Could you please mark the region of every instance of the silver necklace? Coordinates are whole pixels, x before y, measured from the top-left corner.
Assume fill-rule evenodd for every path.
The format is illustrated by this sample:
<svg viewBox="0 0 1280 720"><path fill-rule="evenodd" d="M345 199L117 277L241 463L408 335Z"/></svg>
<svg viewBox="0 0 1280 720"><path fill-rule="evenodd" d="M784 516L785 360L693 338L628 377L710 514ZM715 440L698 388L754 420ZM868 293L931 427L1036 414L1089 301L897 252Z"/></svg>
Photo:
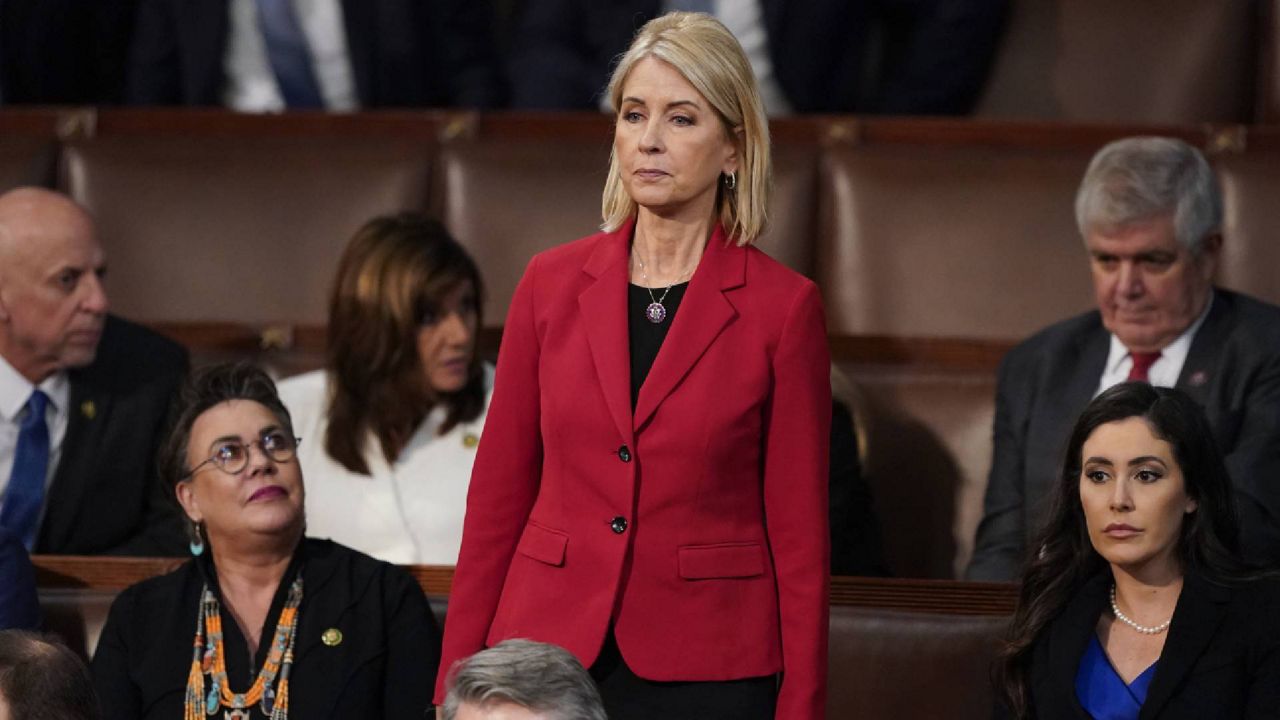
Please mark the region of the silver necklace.
<svg viewBox="0 0 1280 720"><path fill-rule="evenodd" d="M648 279L645 265L633 247L633 256L638 264L645 287L652 302L646 307L644 314L647 320L654 324L660 324L667 318L667 310L663 303L672 287L682 281L686 275L691 274L692 270L686 271L664 289L660 297L655 298L652 288L648 288Z"/></svg>
<svg viewBox="0 0 1280 720"><path fill-rule="evenodd" d="M1121 622L1127 625L1136 631L1143 634L1152 635L1161 633L1168 629L1171 623L1172 618L1156 626L1144 626L1139 624L1124 614L1118 607L1116 596L1116 587L1114 582L1110 590L1110 603L1114 616Z"/></svg>

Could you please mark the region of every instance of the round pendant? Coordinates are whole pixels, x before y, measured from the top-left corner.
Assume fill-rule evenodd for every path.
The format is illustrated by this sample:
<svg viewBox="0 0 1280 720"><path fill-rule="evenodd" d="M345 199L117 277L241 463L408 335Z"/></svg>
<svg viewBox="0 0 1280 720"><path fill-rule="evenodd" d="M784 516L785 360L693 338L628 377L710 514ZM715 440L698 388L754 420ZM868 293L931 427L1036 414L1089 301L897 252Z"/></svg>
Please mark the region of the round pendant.
<svg viewBox="0 0 1280 720"><path fill-rule="evenodd" d="M659 324L663 322L667 314L664 306L660 303L656 302L652 302L646 309L645 314L646 318L653 324Z"/></svg>

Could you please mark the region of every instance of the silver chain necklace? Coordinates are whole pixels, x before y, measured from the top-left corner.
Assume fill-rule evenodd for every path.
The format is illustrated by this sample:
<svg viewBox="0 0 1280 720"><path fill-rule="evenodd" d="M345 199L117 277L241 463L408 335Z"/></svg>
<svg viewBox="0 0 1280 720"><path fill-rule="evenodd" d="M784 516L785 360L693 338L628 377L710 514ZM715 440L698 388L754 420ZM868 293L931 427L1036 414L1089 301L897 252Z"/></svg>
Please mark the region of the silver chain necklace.
<svg viewBox="0 0 1280 720"><path fill-rule="evenodd" d="M1116 619L1142 634L1153 635L1161 633L1168 629L1171 623L1172 618L1156 626L1144 626L1139 624L1124 614L1118 607L1116 596L1116 587L1114 583L1110 590L1110 602L1113 613Z"/></svg>
<svg viewBox="0 0 1280 720"><path fill-rule="evenodd" d="M663 302L674 285L682 281L688 275L693 271L689 270L677 277L675 281L667 286L663 291L660 297L655 298L652 288L648 288L648 278L644 262L640 258L639 254L633 249L633 256L638 264L645 287L650 297L651 302L644 311L644 315L648 321L654 324L661 324L666 318L668 314Z"/></svg>

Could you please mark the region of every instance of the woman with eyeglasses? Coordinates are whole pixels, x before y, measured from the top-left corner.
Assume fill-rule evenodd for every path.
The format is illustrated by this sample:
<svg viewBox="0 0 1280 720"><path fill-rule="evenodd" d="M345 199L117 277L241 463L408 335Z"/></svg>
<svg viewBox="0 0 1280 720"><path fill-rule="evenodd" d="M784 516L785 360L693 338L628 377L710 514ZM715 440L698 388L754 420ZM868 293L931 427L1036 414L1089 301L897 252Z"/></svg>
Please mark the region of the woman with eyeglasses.
<svg viewBox="0 0 1280 720"><path fill-rule="evenodd" d="M405 571L332 542L305 538L304 486L291 419L267 374L251 365L217 365L194 374L184 392L177 421L161 457L162 469L191 525L193 559L172 573L131 586L115 599L91 664L106 718L198 719L373 718L423 717L430 707L429 679L439 662L439 632L421 589Z"/></svg>

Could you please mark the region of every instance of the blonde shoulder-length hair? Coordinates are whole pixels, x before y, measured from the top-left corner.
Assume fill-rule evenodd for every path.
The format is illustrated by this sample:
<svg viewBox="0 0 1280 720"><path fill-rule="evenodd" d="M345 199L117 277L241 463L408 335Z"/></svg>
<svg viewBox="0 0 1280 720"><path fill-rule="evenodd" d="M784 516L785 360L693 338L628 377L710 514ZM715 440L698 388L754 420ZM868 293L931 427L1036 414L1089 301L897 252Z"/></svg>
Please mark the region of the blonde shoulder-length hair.
<svg viewBox="0 0 1280 720"><path fill-rule="evenodd" d="M741 245L751 244L765 228L771 181L770 139L766 115L749 61L737 40L719 21L704 13L672 12L653 19L641 28L631 46L619 59L608 86L608 97L615 116L620 106L625 80L635 65L644 58L655 57L674 67L713 107L739 151L739 167L735 187L731 189L721 182L717 197L719 219L728 236ZM627 193L622 181L616 153L611 150L609 175L604 188L602 205L603 229L610 232L617 229L637 213L637 204Z"/></svg>

